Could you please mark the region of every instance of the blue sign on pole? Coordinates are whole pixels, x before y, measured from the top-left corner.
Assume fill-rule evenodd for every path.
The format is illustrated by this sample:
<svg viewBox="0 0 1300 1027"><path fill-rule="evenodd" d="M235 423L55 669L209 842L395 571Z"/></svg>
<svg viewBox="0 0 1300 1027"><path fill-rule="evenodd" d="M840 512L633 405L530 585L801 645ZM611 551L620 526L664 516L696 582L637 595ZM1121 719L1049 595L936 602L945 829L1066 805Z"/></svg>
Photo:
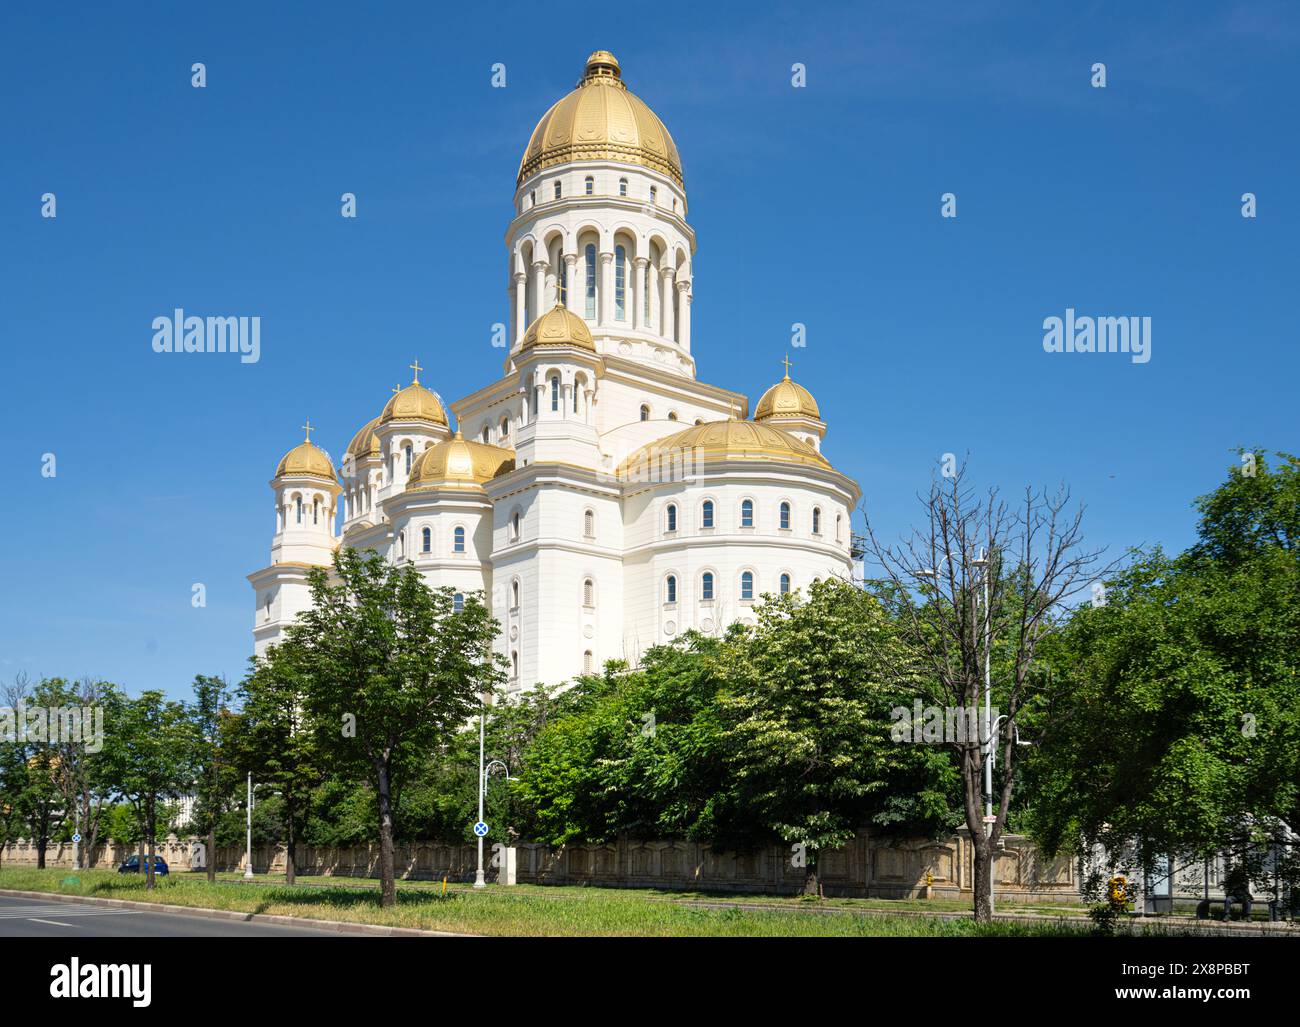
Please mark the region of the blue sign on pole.
<svg viewBox="0 0 1300 1027"><path fill-rule="evenodd" d="M482 821L478 821L473 827L474 833L479 837L485 837L488 832L488 825Z"/></svg>
<svg viewBox="0 0 1300 1027"><path fill-rule="evenodd" d="M74 833L72 839L74 843L78 843L82 840L82 836L78 833Z"/></svg>

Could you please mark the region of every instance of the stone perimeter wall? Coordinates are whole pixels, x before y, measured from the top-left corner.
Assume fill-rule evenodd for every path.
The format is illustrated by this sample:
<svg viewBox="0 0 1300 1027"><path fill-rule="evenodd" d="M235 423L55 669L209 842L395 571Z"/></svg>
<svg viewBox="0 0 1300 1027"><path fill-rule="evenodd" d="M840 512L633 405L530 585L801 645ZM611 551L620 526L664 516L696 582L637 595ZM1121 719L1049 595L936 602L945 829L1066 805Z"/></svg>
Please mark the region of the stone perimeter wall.
<svg viewBox="0 0 1300 1027"><path fill-rule="evenodd" d="M754 893L794 893L802 889L804 870L792 866L790 849L774 846L749 854L714 852L707 845L682 841L621 841L609 844L571 844L555 848L542 844L517 845L517 883L558 884ZM826 895L908 899L922 894L927 870L933 875L932 895L937 898L969 898L972 886L973 849L964 830L946 840L889 840L862 833L843 849L822 853L819 872ZM1027 838L1007 835L995 864L996 892L1004 901L1080 901L1074 860L1066 857L1044 864ZM415 879L473 880L477 856L476 846L416 842L396 845L397 876ZM378 877L378 845L353 847L299 848L297 866L299 875ZM155 850L177 871L190 871L196 844L171 837ZM36 866L36 846L20 841L4 848L1 866ZM284 848L260 847L253 852L254 872L284 871ZM137 850L134 846L100 846L96 866L110 869ZM219 871L243 869L243 847L219 847L215 857ZM49 845L46 856L47 867L72 867L72 845ZM485 863L490 862L491 848L485 851Z"/></svg>

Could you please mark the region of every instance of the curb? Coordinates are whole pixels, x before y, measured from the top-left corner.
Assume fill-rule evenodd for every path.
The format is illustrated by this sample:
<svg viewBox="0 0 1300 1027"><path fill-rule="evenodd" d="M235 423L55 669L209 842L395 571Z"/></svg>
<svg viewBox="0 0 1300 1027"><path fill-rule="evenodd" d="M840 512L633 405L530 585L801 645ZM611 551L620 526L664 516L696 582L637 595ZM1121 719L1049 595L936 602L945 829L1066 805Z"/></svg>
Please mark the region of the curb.
<svg viewBox="0 0 1300 1027"><path fill-rule="evenodd" d="M312 928L344 934L359 934L390 937L420 937L471 938L479 935L360 923L323 920L274 914L262 914L116 899L77 896L47 892L0 889L0 896L28 898L74 903L85 903L108 907L196 916L208 918Z"/></svg>

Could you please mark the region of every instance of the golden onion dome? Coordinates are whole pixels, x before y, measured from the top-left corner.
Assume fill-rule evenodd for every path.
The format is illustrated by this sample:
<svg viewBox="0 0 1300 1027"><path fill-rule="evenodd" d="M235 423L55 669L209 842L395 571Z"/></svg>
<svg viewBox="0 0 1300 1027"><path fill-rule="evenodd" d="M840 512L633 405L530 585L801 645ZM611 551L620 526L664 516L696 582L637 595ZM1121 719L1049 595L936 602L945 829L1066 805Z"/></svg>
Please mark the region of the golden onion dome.
<svg viewBox="0 0 1300 1027"><path fill-rule="evenodd" d="M364 425L356 434L344 452L350 454L355 461L371 456L382 457L382 448L379 440L375 433L375 428L380 424L380 418L376 417Z"/></svg>
<svg viewBox="0 0 1300 1027"><path fill-rule="evenodd" d="M570 311L562 303L557 303L553 308L536 319L525 331L520 347L520 352L535 348L573 346L596 352L596 347L591 333L584 319Z"/></svg>
<svg viewBox="0 0 1300 1027"><path fill-rule="evenodd" d="M458 430L451 438L440 442L426 450L416 461L407 485L407 489L436 488L478 488L491 479L514 469L515 460L513 451L495 446L466 440Z"/></svg>
<svg viewBox="0 0 1300 1027"><path fill-rule="evenodd" d="M384 423L394 420L410 420L425 421L445 427L448 425L448 419L441 403L431 391L417 381L398 391L388 402L380 415L379 422Z"/></svg>
<svg viewBox="0 0 1300 1027"><path fill-rule="evenodd" d="M820 420L819 408L812 394L806 389L789 378L788 369L785 377L766 391L757 404L754 415L755 420L761 421L773 417L805 417Z"/></svg>
<svg viewBox="0 0 1300 1027"><path fill-rule="evenodd" d="M640 165L669 176L680 185L684 185L679 153L668 131L652 110L623 84L618 61L610 52L601 50L592 54L587 61L585 72L577 88L555 103L541 118L531 136L518 170L518 184L541 169L574 161L605 160Z"/></svg>
<svg viewBox="0 0 1300 1027"><path fill-rule="evenodd" d="M305 441L289 451L280 461L276 471L276 477L287 476L306 476L324 479L337 484L337 478L331 460L324 450L309 441Z"/></svg>
<svg viewBox="0 0 1300 1027"><path fill-rule="evenodd" d="M757 461L772 461L796 465L831 469L830 463L817 450L786 432L759 422L732 419L698 425L643 446L621 465L620 472L642 466L649 468L678 461L750 460Z"/></svg>

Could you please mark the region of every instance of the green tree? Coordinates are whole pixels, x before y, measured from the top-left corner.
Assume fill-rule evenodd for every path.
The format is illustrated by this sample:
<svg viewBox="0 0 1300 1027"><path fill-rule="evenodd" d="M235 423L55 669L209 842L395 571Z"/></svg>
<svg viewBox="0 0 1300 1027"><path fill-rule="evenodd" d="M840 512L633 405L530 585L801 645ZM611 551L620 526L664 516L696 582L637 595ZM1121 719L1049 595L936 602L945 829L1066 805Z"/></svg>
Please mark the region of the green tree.
<svg viewBox="0 0 1300 1027"><path fill-rule="evenodd" d="M234 737L239 719L229 710L230 690L223 677L199 675L193 681L194 698L189 708L195 746L193 761L195 768L195 801L191 818L191 828L206 838L206 879L213 884L216 879L216 830L221 818L230 807L238 788L240 777L234 749Z"/></svg>
<svg viewBox="0 0 1300 1027"><path fill-rule="evenodd" d="M465 595L463 610L455 611L452 587L430 590L414 567L395 568L379 557L344 548L334 556L334 584L322 568L309 572L312 605L287 632L283 646L306 679L306 706L325 754L339 765L365 768L375 792L380 844L381 903L387 908L396 904L394 865L394 792L478 710L482 701L504 680L503 661L491 651L498 627L479 594Z"/></svg>

